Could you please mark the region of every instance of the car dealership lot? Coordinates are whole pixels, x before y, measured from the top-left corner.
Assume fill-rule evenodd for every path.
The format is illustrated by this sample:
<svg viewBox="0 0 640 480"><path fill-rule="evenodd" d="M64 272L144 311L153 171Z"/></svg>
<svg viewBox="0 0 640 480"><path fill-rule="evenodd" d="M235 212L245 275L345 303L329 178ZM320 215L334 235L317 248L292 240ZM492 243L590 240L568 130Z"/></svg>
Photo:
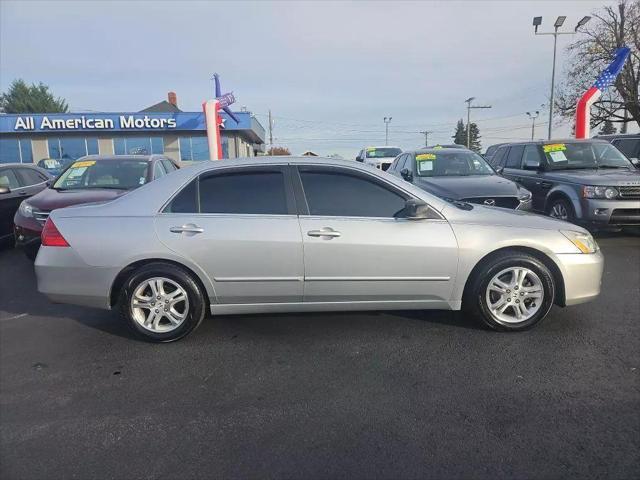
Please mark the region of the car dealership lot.
<svg viewBox="0 0 640 480"><path fill-rule="evenodd" d="M196 334L174 344L156 345L135 340L113 313L64 305L53 305L36 291L32 264L18 251L0 250L0 473L5 478L248 478L319 478L334 477L401 478L590 477L631 478L640 470L640 325L640 237L614 234L597 238L606 256L603 292L597 301L565 309L555 308L544 322L530 332L507 334L486 331L453 312L400 312L266 315L207 318Z"/></svg>

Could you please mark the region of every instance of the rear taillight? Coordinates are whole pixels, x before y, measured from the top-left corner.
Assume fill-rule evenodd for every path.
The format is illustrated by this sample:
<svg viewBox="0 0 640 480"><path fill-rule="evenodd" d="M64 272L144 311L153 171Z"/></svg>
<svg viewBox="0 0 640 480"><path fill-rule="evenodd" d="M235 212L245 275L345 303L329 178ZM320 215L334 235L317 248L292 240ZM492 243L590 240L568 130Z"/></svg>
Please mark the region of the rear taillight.
<svg viewBox="0 0 640 480"><path fill-rule="evenodd" d="M53 221L49 217L45 223L44 227L41 234L41 242L42 246L53 247L69 247L68 243L59 231Z"/></svg>

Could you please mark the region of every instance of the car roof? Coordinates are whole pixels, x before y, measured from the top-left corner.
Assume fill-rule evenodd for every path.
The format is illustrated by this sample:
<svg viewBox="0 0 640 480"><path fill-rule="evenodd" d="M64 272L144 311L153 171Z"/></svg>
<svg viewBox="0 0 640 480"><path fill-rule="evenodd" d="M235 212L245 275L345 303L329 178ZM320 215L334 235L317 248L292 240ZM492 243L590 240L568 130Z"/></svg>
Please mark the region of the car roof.
<svg viewBox="0 0 640 480"><path fill-rule="evenodd" d="M603 139L593 138L586 139L566 138L558 138L560 139L542 140L507 142L500 145L500 146L523 145L533 144L536 145L546 145L560 143L610 143Z"/></svg>
<svg viewBox="0 0 640 480"><path fill-rule="evenodd" d="M429 147L427 148L423 147L415 150L409 150L402 153L428 153L449 152L454 152L459 153L462 151L472 152L468 149L466 147L462 148L454 147L438 146L433 147Z"/></svg>
<svg viewBox="0 0 640 480"><path fill-rule="evenodd" d="M401 149L400 147L391 145L384 145L382 146L370 146L364 147L365 149L372 148L380 149L385 148L394 148Z"/></svg>
<svg viewBox="0 0 640 480"><path fill-rule="evenodd" d="M602 135L598 135L593 138L597 139L604 139L608 140L617 139L640 139L640 133L632 133L630 134L614 134Z"/></svg>
<svg viewBox="0 0 640 480"><path fill-rule="evenodd" d="M14 162L12 163L0 163L0 168L7 167L24 167L34 169L40 171L44 170L42 169L35 164L29 163L24 163Z"/></svg>
<svg viewBox="0 0 640 480"><path fill-rule="evenodd" d="M156 154L148 155L140 155L128 154L126 155L89 155L78 158L76 161L81 160L90 160L101 161L128 160L151 161L161 159L166 159L170 160L169 158L163 155Z"/></svg>

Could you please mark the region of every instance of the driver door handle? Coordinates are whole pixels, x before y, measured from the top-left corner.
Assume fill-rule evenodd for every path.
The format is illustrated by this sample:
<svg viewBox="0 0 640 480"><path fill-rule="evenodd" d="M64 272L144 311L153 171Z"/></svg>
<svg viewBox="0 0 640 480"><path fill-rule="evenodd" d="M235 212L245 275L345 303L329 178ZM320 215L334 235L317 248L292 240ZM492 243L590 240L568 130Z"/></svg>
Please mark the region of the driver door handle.
<svg viewBox="0 0 640 480"><path fill-rule="evenodd" d="M328 240L336 237L340 237L341 233L332 229L329 227L325 227L319 230L312 230L308 231L307 235L311 237L321 237Z"/></svg>
<svg viewBox="0 0 640 480"><path fill-rule="evenodd" d="M175 233L187 233L196 234L203 233L204 229L193 224L186 224L186 225L170 227L170 232Z"/></svg>

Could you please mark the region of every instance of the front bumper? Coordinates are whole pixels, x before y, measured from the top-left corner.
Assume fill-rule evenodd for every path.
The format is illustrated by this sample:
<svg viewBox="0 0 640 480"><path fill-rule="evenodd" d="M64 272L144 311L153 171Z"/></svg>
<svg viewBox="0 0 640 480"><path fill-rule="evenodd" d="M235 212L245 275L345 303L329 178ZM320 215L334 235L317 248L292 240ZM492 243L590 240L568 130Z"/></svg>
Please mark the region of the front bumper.
<svg viewBox="0 0 640 480"><path fill-rule="evenodd" d="M617 200L595 199L583 199L579 202L582 211L579 217L581 222L599 227L604 227L609 226L613 227L622 226L636 226L640 225L640 200Z"/></svg>
<svg viewBox="0 0 640 480"><path fill-rule="evenodd" d="M582 303L595 299L600 293L602 276L604 268L604 257L600 250L593 254L556 254L563 278L564 282L564 294L565 299L564 304L568 306Z"/></svg>

